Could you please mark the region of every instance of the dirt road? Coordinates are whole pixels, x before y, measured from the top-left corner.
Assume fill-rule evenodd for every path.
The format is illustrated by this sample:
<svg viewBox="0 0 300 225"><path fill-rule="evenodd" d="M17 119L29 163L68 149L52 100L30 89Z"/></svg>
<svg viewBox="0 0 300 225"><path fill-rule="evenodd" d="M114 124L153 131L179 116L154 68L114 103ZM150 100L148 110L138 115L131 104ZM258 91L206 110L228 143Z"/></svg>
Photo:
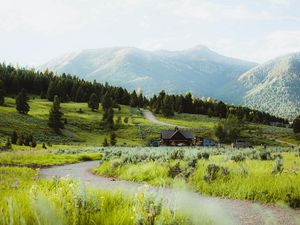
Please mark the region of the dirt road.
<svg viewBox="0 0 300 225"><path fill-rule="evenodd" d="M148 120L151 121L151 122L156 124L161 125L172 127L184 128L188 128L187 127L179 126L172 124L167 123L157 120L157 119L153 114L153 113L148 110L144 109L141 109L142 112L144 117Z"/></svg>
<svg viewBox="0 0 300 225"><path fill-rule="evenodd" d="M201 213L213 219L213 224L220 225L271 225L275 224L280 225L292 225L300 224L296 220L300 213L294 210L281 208L276 206L260 204L248 201L225 199L214 197L206 197L192 191L185 191L166 188L155 187L149 186L149 188L145 189L145 184L126 181L114 180L110 178L97 176L90 173L90 169L98 165L100 161L89 161L91 162L86 162L61 166L57 166L40 170L40 176L44 178L69 176L78 179L86 184L94 187L113 191L120 190L130 194L147 191L159 196L170 206L183 210L195 221L200 221L199 224L201 224Z"/></svg>

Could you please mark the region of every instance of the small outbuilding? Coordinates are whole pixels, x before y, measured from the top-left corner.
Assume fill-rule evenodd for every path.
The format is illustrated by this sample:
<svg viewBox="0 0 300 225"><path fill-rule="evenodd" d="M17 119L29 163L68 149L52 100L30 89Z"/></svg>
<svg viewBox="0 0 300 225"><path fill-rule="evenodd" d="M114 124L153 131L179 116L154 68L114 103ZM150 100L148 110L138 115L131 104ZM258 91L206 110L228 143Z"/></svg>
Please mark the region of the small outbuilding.
<svg viewBox="0 0 300 225"><path fill-rule="evenodd" d="M198 136L194 138L194 145L199 146L204 146L208 147L212 146L216 146L216 142L213 139L205 137L200 137Z"/></svg>
<svg viewBox="0 0 300 225"><path fill-rule="evenodd" d="M169 146L188 146L192 145L193 140L193 136L191 132L186 130L179 130L177 127L173 130L166 130L161 132L160 144L162 145Z"/></svg>
<svg viewBox="0 0 300 225"><path fill-rule="evenodd" d="M252 146L249 142L242 140L236 140L233 144L232 142L232 147L235 148L239 149L240 148L251 148Z"/></svg>

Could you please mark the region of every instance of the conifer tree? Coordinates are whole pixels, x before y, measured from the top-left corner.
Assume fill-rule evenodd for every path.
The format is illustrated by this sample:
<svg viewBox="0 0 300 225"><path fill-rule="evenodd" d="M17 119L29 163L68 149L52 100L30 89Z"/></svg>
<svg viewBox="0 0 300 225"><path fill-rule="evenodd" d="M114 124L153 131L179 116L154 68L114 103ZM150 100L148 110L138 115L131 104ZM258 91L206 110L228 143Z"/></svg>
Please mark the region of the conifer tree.
<svg viewBox="0 0 300 225"><path fill-rule="evenodd" d="M13 144L17 144L18 139L18 135L16 131L14 130L11 136L11 143Z"/></svg>
<svg viewBox="0 0 300 225"><path fill-rule="evenodd" d="M115 146L117 142L116 137L116 136L115 132L112 132L110 136L110 142L112 146Z"/></svg>
<svg viewBox="0 0 300 225"><path fill-rule="evenodd" d="M103 146L105 147L109 146L109 144L106 137L104 139Z"/></svg>
<svg viewBox="0 0 300 225"><path fill-rule="evenodd" d="M48 87L47 94L47 98L49 101L53 101L55 93L55 85L54 81L51 81Z"/></svg>
<svg viewBox="0 0 300 225"><path fill-rule="evenodd" d="M300 133L300 116L298 116L293 122L293 129L294 133Z"/></svg>
<svg viewBox="0 0 300 225"><path fill-rule="evenodd" d="M167 95L164 98L162 105L161 111L162 113L165 117L169 117L174 115L174 110L173 105L174 105L171 97Z"/></svg>
<svg viewBox="0 0 300 225"><path fill-rule="evenodd" d="M28 103L29 97L28 97L26 92L25 89L22 89L20 93L17 95L16 100L16 108L19 113L23 114L27 114L29 112L30 108L29 104Z"/></svg>
<svg viewBox="0 0 300 225"><path fill-rule="evenodd" d="M114 119L113 121L114 116L114 112L112 108L107 108L109 109L104 110L102 121L103 121L104 128L109 129L107 130L112 130L114 127Z"/></svg>
<svg viewBox="0 0 300 225"><path fill-rule="evenodd" d="M138 97L136 93L136 91L132 91L134 92L131 94L130 102L130 106L133 107L137 107L138 105Z"/></svg>
<svg viewBox="0 0 300 225"><path fill-rule="evenodd" d="M5 99L4 85L2 81L0 79L0 105L4 105Z"/></svg>
<svg viewBox="0 0 300 225"><path fill-rule="evenodd" d="M88 106L92 111L95 111L99 109L99 101L97 96L94 92L93 95L92 93L89 99Z"/></svg>
<svg viewBox="0 0 300 225"><path fill-rule="evenodd" d="M64 123L63 114L60 109L60 101L58 96L55 96L54 99L52 108L50 109L48 125L50 127L57 133L60 134L62 129L64 128Z"/></svg>

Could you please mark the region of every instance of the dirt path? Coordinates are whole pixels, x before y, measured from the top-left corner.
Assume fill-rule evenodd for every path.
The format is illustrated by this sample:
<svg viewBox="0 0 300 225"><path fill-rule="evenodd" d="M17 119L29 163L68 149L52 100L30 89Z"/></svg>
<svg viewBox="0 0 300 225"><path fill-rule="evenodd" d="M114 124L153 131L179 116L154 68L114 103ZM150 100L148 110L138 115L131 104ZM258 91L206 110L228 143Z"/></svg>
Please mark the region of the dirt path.
<svg viewBox="0 0 300 225"><path fill-rule="evenodd" d="M157 119L153 114L153 113L148 110L144 109L141 109L142 112L144 117L148 120L156 124L161 125L172 127L186 128L188 127L179 126L172 124L167 123L157 120Z"/></svg>
<svg viewBox="0 0 300 225"><path fill-rule="evenodd" d="M82 181L83 182L88 185L98 188L110 190L121 190L131 194L138 192L142 192L146 191L161 196L168 205L175 207L181 210L185 210L192 219L199 222L201 225L201 213L213 219L213 224L222 225L236 225L240 224L245 225L271 225L275 224L280 225L292 225L300 224L296 217L300 216L296 210L285 209L275 206L264 205L247 201L234 200L202 196L200 194L190 191L183 191L166 188L153 187L151 186L146 190L144 184L120 180L115 181L110 178L102 177L91 174L89 170L99 164L99 161L89 161L91 162L86 162L61 166L57 166L40 170L40 176L44 178L54 177L52 176L61 177L70 176Z"/></svg>
<svg viewBox="0 0 300 225"><path fill-rule="evenodd" d="M297 147L298 145L285 141L279 140L280 139L275 139L276 142L284 144L287 144L288 146Z"/></svg>

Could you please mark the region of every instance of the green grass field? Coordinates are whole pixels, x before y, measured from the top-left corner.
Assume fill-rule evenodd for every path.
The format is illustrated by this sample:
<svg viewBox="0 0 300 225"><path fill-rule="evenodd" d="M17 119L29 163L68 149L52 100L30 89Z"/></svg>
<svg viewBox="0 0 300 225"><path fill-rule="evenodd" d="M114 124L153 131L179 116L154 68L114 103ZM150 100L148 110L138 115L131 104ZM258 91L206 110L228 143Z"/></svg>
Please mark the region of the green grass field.
<svg viewBox="0 0 300 225"><path fill-rule="evenodd" d="M247 129L242 132L242 138L249 141L254 145L270 145L277 146L300 145L300 138L294 134L292 129L288 128L270 126L259 124L255 124L251 123L247 125ZM187 127L192 129L194 134L213 138L213 139L217 140L214 134L214 129L215 125L219 122L219 118L213 117L209 117L205 115L187 114L175 114L175 116L170 118L166 118L161 115L157 115L157 118L161 121L168 123L174 124L180 126Z"/></svg>
<svg viewBox="0 0 300 225"><path fill-rule="evenodd" d="M300 149L274 147L266 149L261 148L238 150L227 148L223 149L211 148L164 148L152 149L148 148L132 149L113 149L104 151L104 162L94 169L95 173L138 182L146 182L153 185L162 186L183 186L191 188L203 194L230 198L261 201L267 203L271 203L284 202L292 207L300 207Z"/></svg>
<svg viewBox="0 0 300 225"><path fill-rule="evenodd" d="M46 100L37 99L30 99L30 111L28 115L22 115L17 112L15 108L15 100L11 98L6 98L5 106L0 106L0 145L4 145L7 137L14 130L20 133L32 134L38 142L37 149L41 149L43 143L48 143L47 149L53 149L88 146L101 146L105 137L109 139L110 133L100 130L100 122L102 118L102 111L101 106L98 112L92 112L88 107L86 103L62 103L61 107L67 122L62 135L57 135L49 128L47 124L49 112L52 103ZM151 140L159 138L161 130L170 129L169 127L154 124L143 117L138 109L125 106L121 106L121 111L115 109L115 121L120 116L122 120L120 128L116 130L118 146L149 146ZM242 133L243 138L248 140L255 145L281 145L285 146L289 144L300 145L300 140L293 133L291 129L254 124L248 124L249 129ZM160 115L156 115L159 120L172 124L186 127L192 131L194 135L199 135L216 139L214 135L214 126L218 123L219 118L204 116L206 115L177 114L171 118L165 118ZM30 150L30 147L20 146L12 146L16 150L21 149ZM128 123L124 123L125 117L129 118ZM83 113L78 113L79 109L83 109Z"/></svg>
<svg viewBox="0 0 300 225"><path fill-rule="evenodd" d="M14 130L28 134L32 134L38 142L38 148L40 148L42 143L49 143L55 147L50 146L50 149L56 149L62 147L59 145L76 146L93 146L91 145L101 146L105 137L109 138L109 133L100 130L99 125L102 118L102 111L101 106L98 112L92 112L88 107L86 103L62 103L61 107L65 117L68 120L62 135L57 135L49 128L47 124L49 112L52 103L46 100L36 99L30 99L30 111L28 115L22 115L17 112L15 108L15 100L11 98L6 98L6 102L5 106L0 106L0 111L1 115L0 120L0 141L5 142L7 136ZM150 139L159 137L159 131L164 128L152 124L141 116L140 112L136 109L125 106L121 106L121 111L115 109L115 121L120 116L122 119L122 126L116 131L117 137L117 144L124 146L132 146L148 144ZM128 124L123 122L125 117L129 118ZM83 109L83 113L78 113L79 108ZM22 147L22 149L30 149L26 147ZM12 147L18 149L17 145Z"/></svg>
<svg viewBox="0 0 300 225"><path fill-rule="evenodd" d="M76 225L101 224L107 225L116 224L122 225L147 224L184 224L191 225L193 224L183 213L167 208L161 200L143 193L132 196L126 195L120 192L111 192L93 189L86 187L78 181L65 178L48 180L39 180L37 171L30 168L0 167L0 187L1 191L0 200L0 225L7 225L39 224L48 225L59 225L78 224Z"/></svg>

